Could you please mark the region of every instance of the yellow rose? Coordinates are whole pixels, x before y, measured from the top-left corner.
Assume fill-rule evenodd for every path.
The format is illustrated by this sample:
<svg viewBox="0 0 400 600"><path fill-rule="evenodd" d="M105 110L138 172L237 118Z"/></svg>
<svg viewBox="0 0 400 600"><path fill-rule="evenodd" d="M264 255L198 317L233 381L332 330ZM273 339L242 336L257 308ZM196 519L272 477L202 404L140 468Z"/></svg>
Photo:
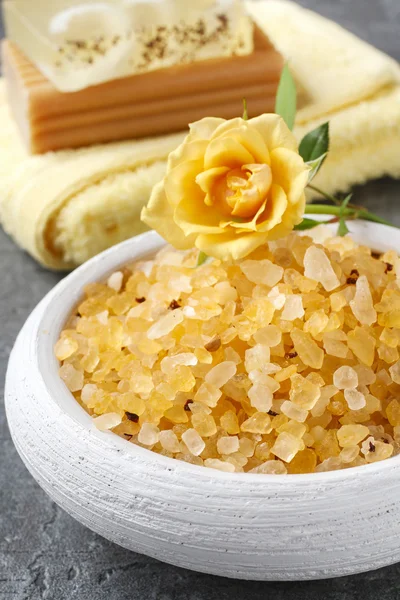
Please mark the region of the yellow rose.
<svg viewBox="0 0 400 600"><path fill-rule="evenodd" d="M182 144L169 156L166 176L163 181L154 187L148 206L143 209L142 220L178 249L188 249L195 246L206 254L223 260L242 258L267 241L285 236L302 220L305 204L305 189L308 178L309 169L298 153L296 140L280 116L273 114L265 114L247 121L240 118L228 120L207 117L191 125L189 134Z"/></svg>

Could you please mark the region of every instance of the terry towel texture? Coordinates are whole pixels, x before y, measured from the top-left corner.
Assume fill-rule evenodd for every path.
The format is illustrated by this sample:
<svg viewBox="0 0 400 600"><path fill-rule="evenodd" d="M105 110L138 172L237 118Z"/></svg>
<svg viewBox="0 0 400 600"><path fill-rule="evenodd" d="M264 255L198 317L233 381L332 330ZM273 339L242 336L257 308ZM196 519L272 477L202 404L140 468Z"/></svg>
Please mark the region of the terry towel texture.
<svg viewBox="0 0 400 600"><path fill-rule="evenodd" d="M5 102L4 83L0 83L0 219L5 229L20 245L45 266L57 269L67 269L77 265L104 249L144 230L139 217L142 206L146 203L153 185L163 177L167 155L182 141L185 133L137 141L117 143L79 150L63 151L37 156L27 156ZM385 175L400 177L400 67L395 61L330 21L287 0L263 0L258 2L248 2L248 9L254 19L288 60L300 91L300 109L297 116L296 133L299 137L327 119L331 124L331 153L314 182L328 192L344 191L354 184Z"/></svg>

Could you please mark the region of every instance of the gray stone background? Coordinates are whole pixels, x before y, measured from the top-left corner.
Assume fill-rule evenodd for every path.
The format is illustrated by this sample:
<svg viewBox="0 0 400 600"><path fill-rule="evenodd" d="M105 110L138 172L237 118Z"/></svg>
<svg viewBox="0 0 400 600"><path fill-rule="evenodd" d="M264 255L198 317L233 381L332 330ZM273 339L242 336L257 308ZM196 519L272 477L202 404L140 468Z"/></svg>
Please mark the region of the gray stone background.
<svg viewBox="0 0 400 600"><path fill-rule="evenodd" d="M36 484L24 467L10 440L1 399L0 404L0 600L248 600L362 600L400 600L400 564L367 574L315 582L291 583L265 583L236 581L189 572L127 551L106 541L80 525L55 505ZM0 233L0 379L4 380L7 361L14 339L29 313L43 296L60 280L61 276L42 269L4 234ZM400 60L400 0L298 0L301 5L314 9L339 22L363 38ZM356 190L356 199L400 226L400 183L385 178Z"/></svg>

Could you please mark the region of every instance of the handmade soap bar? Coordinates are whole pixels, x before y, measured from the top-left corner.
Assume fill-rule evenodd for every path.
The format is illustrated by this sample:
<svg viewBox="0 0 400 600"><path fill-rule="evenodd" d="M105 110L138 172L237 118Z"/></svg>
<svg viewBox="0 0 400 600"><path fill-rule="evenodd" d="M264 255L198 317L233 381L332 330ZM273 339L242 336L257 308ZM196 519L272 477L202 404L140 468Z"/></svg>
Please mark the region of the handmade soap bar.
<svg viewBox="0 0 400 600"><path fill-rule="evenodd" d="M276 92L282 66L282 58L259 29L254 28L254 50L251 55L215 59L177 66L115 80L72 93L61 93L45 78L12 42L3 41L3 68L7 83L9 104L28 148L33 154L65 148L75 148L92 144L164 134L187 129L188 123L210 115L226 118L242 115L242 99L246 97L250 116L273 111Z"/></svg>
<svg viewBox="0 0 400 600"><path fill-rule="evenodd" d="M225 56L250 54L253 49L252 24L241 0L198 0L191 2L184 0L73 0L5 0L4 5L7 37L18 45L32 63L61 91L75 91L97 84L114 79L176 65Z"/></svg>

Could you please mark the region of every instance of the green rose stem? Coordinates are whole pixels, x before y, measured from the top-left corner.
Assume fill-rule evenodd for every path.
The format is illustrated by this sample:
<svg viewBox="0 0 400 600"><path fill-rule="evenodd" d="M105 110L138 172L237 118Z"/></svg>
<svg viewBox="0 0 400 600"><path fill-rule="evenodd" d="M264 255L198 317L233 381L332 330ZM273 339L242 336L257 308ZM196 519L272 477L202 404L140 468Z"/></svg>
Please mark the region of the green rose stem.
<svg viewBox="0 0 400 600"><path fill-rule="evenodd" d="M342 209L342 206L334 206L315 204L307 204L305 210L305 214L316 214L333 215L338 217L343 216L351 218L357 218L390 226L394 226L393 224L386 220L365 209L349 208Z"/></svg>

